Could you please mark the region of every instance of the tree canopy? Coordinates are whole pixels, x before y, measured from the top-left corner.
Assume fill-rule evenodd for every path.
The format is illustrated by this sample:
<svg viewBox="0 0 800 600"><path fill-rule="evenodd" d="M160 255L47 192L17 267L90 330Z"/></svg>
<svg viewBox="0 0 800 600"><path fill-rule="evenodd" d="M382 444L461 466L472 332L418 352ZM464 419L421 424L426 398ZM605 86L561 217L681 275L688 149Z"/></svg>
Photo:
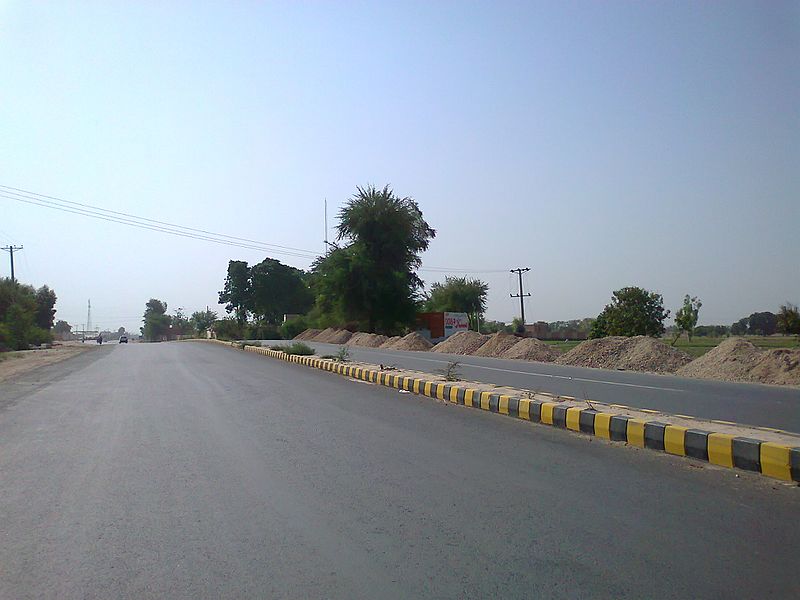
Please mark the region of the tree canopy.
<svg viewBox="0 0 800 600"><path fill-rule="evenodd" d="M421 263L420 253L426 250L435 233L425 220L417 204L411 197L397 197L388 185L381 189L369 185L356 191L339 213L337 241L345 243L314 263L312 283L317 299L317 311L345 322L354 322L360 329L390 334L397 332L413 322L420 297L419 292L423 283L415 272Z"/></svg>
<svg viewBox="0 0 800 600"><path fill-rule="evenodd" d="M699 313L702 303L698 298L685 295L683 306L676 312L675 322L678 334L675 339L677 340L681 332L686 332L689 340L691 341L696 326L698 321Z"/></svg>
<svg viewBox="0 0 800 600"><path fill-rule="evenodd" d="M146 304L146 308L143 320L144 325L141 329L143 338L147 341L158 341L169 338L169 329L171 322L171 317L166 314L168 304L157 299L151 298Z"/></svg>
<svg viewBox="0 0 800 600"><path fill-rule="evenodd" d="M446 277L444 283L438 282L432 284L430 293L425 303L425 309L434 312L463 312L468 314L471 329L477 330L487 305L488 284L478 279L471 279L465 277Z"/></svg>
<svg viewBox="0 0 800 600"><path fill-rule="evenodd" d="M56 299L55 292L45 285L37 290L31 286L20 283L4 277L0 281L0 348L19 350L27 349L31 344L40 344L52 341L51 329L53 325Z"/></svg>
<svg viewBox="0 0 800 600"><path fill-rule="evenodd" d="M611 303L607 305L595 321L589 337L618 336L629 336L644 335L657 337L665 332L664 321L669 315L669 311L663 308L663 298L660 294L637 287L626 287L613 292Z"/></svg>
<svg viewBox="0 0 800 600"><path fill-rule="evenodd" d="M797 306L789 302L788 302L781 306L778 314L777 315L777 326L779 331L786 335L791 335L795 334L800 335L800 311Z"/></svg>
<svg viewBox="0 0 800 600"><path fill-rule="evenodd" d="M228 265L227 274L223 290L219 292L219 304L225 304L225 308L228 313L233 313L240 327L247 321L248 305L250 301L250 273L247 261L239 261L231 260Z"/></svg>

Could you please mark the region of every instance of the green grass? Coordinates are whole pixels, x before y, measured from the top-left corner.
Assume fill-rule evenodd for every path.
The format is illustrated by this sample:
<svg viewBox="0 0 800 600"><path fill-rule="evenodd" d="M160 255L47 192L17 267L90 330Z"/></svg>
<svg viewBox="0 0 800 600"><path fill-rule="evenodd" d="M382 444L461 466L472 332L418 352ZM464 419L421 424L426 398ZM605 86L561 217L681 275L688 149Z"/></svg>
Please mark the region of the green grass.
<svg viewBox="0 0 800 600"><path fill-rule="evenodd" d="M554 347L562 353L565 353L581 343L581 342L585 340L572 340L568 341L556 340L540 340L544 343Z"/></svg>

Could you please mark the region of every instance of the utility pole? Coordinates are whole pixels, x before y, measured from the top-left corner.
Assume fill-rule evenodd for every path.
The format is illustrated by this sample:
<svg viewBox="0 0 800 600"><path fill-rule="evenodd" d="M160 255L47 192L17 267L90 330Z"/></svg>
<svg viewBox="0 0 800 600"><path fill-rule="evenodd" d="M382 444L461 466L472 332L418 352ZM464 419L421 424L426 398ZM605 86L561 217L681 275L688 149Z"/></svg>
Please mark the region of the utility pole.
<svg viewBox="0 0 800 600"><path fill-rule="evenodd" d="M89 298L88 303L87 320L86 327L86 331L91 330L92 326L91 315L91 302Z"/></svg>
<svg viewBox="0 0 800 600"><path fill-rule="evenodd" d="M10 256L10 265L11 271L10 269L12 283L15 282L14 259L14 250L22 250L24 246L16 246L10 245L2 248L2 249L9 252Z"/></svg>
<svg viewBox="0 0 800 600"><path fill-rule="evenodd" d="M519 282L519 294L510 294L510 297L518 297L520 300L520 308L522 324L524 327L525 323L524 302L524 297L530 297L532 293L523 293L523 282L522 277L523 273L527 272L531 270L530 268L519 268L515 269L511 269L510 272L518 274Z"/></svg>

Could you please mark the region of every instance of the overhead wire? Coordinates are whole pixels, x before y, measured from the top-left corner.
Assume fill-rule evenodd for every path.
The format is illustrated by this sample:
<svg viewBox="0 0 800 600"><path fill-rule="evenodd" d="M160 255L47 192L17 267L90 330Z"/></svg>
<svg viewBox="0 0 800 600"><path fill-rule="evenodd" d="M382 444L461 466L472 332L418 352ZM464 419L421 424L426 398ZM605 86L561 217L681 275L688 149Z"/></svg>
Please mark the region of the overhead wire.
<svg viewBox="0 0 800 600"><path fill-rule="evenodd" d="M107 209L88 204L68 200L6 185L0 184L0 197L18 202L105 221L171 235L229 246L256 250L311 260L318 258L323 254L314 251L229 235L139 216L129 213ZM508 269L472 269L428 266L417 269L422 272L449 274L474 274L505 273Z"/></svg>
<svg viewBox="0 0 800 600"><path fill-rule="evenodd" d="M160 220L137 216L130 213L122 212L73 201L0 184L2 191L38 201L52 205L68 205L80 207L88 212L98 212L154 224L155 225L228 239L239 242L244 242L274 248L319 256L318 252L310 250L277 244L214 232L207 230L185 226Z"/></svg>

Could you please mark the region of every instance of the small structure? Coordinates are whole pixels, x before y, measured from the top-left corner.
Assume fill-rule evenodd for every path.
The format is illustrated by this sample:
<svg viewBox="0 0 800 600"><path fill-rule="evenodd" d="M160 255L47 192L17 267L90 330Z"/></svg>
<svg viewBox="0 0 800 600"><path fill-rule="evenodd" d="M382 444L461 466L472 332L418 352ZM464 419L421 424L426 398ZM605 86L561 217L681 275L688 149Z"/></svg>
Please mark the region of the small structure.
<svg viewBox="0 0 800 600"><path fill-rule="evenodd" d="M469 330L469 321L467 313L444 312L417 313L417 324L416 331L421 335L432 342L437 343L460 331L465 331Z"/></svg>

